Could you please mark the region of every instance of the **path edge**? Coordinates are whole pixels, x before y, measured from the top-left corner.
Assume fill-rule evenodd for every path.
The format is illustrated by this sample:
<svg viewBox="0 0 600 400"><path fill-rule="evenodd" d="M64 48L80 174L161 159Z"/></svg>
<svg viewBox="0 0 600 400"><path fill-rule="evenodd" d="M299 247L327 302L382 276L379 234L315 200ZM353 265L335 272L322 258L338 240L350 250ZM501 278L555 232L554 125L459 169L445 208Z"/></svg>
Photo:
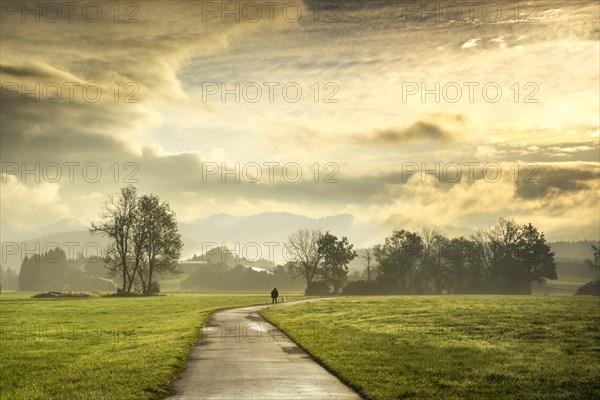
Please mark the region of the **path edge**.
<svg viewBox="0 0 600 400"><path fill-rule="evenodd" d="M289 333L277 324L273 322L263 314L263 311L276 307L274 305L267 307L257 313L270 324L274 326L282 332L294 343L306 353L312 360L338 379L342 383L350 388L359 395L362 399L367 400L373 400L369 397L365 393L353 384L340 376L338 372L334 370L321 360L315 357L315 355L302 345L295 340ZM347 296L331 296L333 297L319 298L321 300L333 300L343 298ZM290 305L295 305L299 303L290 303Z"/></svg>
<svg viewBox="0 0 600 400"><path fill-rule="evenodd" d="M155 393L154 396L150 396L149 399L156 400L164 400L177 394L177 391L173 389L172 384L181 378L181 376L186 367L187 362L193 348L197 345L199 345L202 338L202 329L208 326L216 313L227 310L238 309L249 307L264 306L266 307L264 309L280 306L294 305L315 300L319 301L340 298L340 296L322 297L310 297L306 299L297 300L289 302L276 304L260 303L251 304L239 307L240 306L223 307L212 310L207 317L206 323L198 327L193 336L193 343L187 348L187 353L181 364L173 369L174 378L168 381L166 387L159 393ZM256 312L266 321L270 323L261 313L262 310ZM288 334L284 332L289 339L300 347ZM317 362L311 354L307 352L308 355L321 366L321 363ZM340 379L337 375L332 373L335 376L348 386L345 382Z"/></svg>

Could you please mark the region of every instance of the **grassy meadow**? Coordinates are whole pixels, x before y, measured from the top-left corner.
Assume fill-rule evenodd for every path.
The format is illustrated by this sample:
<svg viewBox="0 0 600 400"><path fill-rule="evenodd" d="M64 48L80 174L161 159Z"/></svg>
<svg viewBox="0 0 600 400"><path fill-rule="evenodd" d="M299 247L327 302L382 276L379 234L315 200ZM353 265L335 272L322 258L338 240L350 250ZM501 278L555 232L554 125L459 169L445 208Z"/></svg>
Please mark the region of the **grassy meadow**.
<svg viewBox="0 0 600 400"><path fill-rule="evenodd" d="M380 296L374 297L348 297L330 301L277 307L262 311L266 317L281 328L325 366L369 399L592 399L600 394L600 305L597 298L565 296ZM164 396L170 380L175 378L211 312L221 308L268 303L268 296L252 294L182 294L134 298L31 299L32 293L2 293L0 297L0 399L155 399ZM300 295L286 295L288 301L299 299Z"/></svg>
<svg viewBox="0 0 600 400"><path fill-rule="evenodd" d="M246 294L187 294L132 298L114 298L98 297L75 299L31 299L32 293L1 293L0 298L0 399L112 399L119 400L160 398L168 387L169 381L176 377L210 313L216 309L266 303L271 301L268 295ZM301 297L285 295L290 300Z"/></svg>
<svg viewBox="0 0 600 400"><path fill-rule="evenodd" d="M600 397L600 306L598 298L567 296L416 296L356 297L267 309L261 313L287 333L319 362L369 399L483 399L576 399L587 400Z"/></svg>

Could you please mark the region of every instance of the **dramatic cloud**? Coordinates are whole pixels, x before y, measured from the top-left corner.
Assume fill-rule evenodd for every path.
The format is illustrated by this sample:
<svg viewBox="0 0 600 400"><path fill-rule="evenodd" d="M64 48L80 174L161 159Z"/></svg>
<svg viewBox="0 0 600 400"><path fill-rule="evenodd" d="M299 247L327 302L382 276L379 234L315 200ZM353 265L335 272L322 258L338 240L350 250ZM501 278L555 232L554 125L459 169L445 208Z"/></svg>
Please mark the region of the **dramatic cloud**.
<svg viewBox="0 0 600 400"><path fill-rule="evenodd" d="M571 239L598 236L599 86L598 7L595 1L543 3L531 20L521 21L506 2L500 19L484 15L480 6L451 20L441 10L452 2L435 2L440 14L423 17L420 11L398 1L332 1L327 6L312 0L284 8L284 3L232 2L233 13L222 12L222 2L146 1L119 4L119 14L101 2L102 16L96 23L80 11L90 2L80 2L71 22L65 12L57 23L28 14L24 23L20 11L2 14L0 60L0 157L2 161L2 235L20 235L62 220L78 219L82 224L95 217L106 196L129 182L170 202L184 223L224 213L242 217L267 212L288 212L315 219L343 213L356 223L344 225L367 245L396 228L436 225L450 234L468 234L477 226L491 225L501 216L521 217L535 223L551 238ZM32 9L41 2L19 2ZM536 181L524 182L532 172ZM369 225L369 235L359 234Z"/></svg>
<svg viewBox="0 0 600 400"><path fill-rule="evenodd" d="M526 177L520 182L516 193L522 198L529 199L543 198L547 196L551 196L555 197L567 193L582 192L586 192L593 196L594 190L597 190L598 180L600 176L600 170L597 165L591 165L564 166L556 166L546 165L538 166L523 174L531 174L531 178Z"/></svg>

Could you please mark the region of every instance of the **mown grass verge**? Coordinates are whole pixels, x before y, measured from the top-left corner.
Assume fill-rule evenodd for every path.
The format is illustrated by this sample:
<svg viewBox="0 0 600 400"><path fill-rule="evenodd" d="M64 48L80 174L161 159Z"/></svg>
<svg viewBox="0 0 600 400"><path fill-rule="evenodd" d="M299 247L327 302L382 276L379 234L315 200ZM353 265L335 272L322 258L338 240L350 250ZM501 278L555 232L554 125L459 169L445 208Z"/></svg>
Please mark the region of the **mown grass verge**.
<svg viewBox="0 0 600 400"><path fill-rule="evenodd" d="M597 298L562 296L383 296L379 297L355 297L267 309L262 313L269 321L278 326L322 364L369 399L503 399L591 399L600 396L600 306Z"/></svg>

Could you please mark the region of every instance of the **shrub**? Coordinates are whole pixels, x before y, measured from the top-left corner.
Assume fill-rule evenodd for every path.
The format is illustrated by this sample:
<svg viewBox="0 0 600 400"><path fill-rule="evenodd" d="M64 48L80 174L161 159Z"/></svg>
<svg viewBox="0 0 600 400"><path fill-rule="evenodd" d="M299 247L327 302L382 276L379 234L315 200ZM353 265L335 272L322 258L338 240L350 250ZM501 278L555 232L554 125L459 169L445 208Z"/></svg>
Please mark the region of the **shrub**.
<svg viewBox="0 0 600 400"><path fill-rule="evenodd" d="M330 295L331 293L329 286L326 282L322 281L315 281L310 283L307 287L305 291L305 295L309 296L312 295Z"/></svg>
<svg viewBox="0 0 600 400"><path fill-rule="evenodd" d="M127 292L123 290L119 287L116 292L103 295L103 297L140 297L144 295L142 293L131 291L133 292Z"/></svg>
<svg viewBox="0 0 600 400"><path fill-rule="evenodd" d="M159 282L155 281L153 281L150 285L147 295L158 295L160 292L160 286Z"/></svg>
<svg viewBox="0 0 600 400"><path fill-rule="evenodd" d="M343 292L344 295L373 295L381 293L381 289L379 285L374 281L356 280L358 281L351 281L344 287Z"/></svg>
<svg viewBox="0 0 600 400"><path fill-rule="evenodd" d="M34 298L80 298L91 297L89 294L85 293L76 293L70 292L66 293L53 291L48 291L50 292L45 292L36 294L31 297Z"/></svg>
<svg viewBox="0 0 600 400"><path fill-rule="evenodd" d="M579 288L575 294L576 295L587 295L600 296L600 280L595 280L597 281L592 281L585 284Z"/></svg>

